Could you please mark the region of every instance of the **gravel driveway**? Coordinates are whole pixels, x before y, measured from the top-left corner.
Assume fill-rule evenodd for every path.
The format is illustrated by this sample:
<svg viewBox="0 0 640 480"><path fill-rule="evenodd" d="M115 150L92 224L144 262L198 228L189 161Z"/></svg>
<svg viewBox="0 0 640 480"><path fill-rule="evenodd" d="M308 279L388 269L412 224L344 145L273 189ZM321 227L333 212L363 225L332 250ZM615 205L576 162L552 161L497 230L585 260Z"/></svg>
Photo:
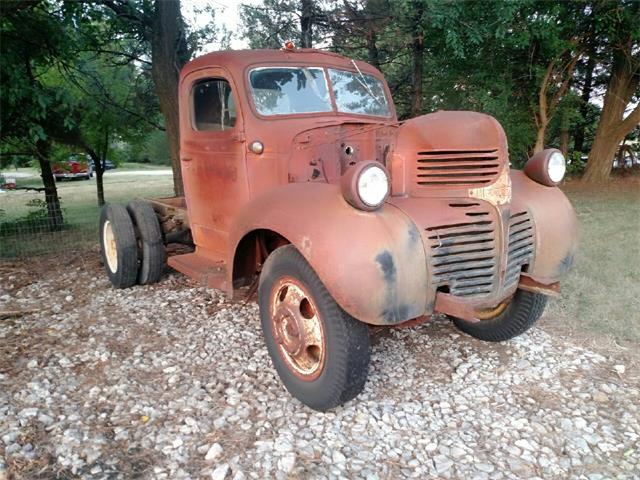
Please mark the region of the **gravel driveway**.
<svg viewBox="0 0 640 480"><path fill-rule="evenodd" d="M95 252L61 266L48 259L0 266L0 311L33 309L38 311L0 321L0 478L236 478L492 478L640 478L640 390L637 378L617 360L577 347L538 328L514 341L487 345L459 333L443 319L409 329L375 329L372 368L362 396L329 414L315 413L291 398L277 379L261 337L255 303L229 303L221 293L199 287L179 274L167 274L159 285L117 291L109 287Z"/></svg>

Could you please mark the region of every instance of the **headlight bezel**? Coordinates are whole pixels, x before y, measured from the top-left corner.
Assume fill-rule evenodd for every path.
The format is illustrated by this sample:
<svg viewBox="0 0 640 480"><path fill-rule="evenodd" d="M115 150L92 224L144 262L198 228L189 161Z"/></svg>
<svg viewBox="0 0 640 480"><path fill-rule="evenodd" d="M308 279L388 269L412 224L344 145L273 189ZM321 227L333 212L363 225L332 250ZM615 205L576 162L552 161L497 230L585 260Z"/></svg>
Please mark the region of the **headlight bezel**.
<svg viewBox="0 0 640 480"><path fill-rule="evenodd" d="M379 162L371 160L359 162L349 167L343 175L341 179L341 187L342 193L346 201L354 207L364 211L373 211L379 209L386 201L390 194L391 187L389 171ZM384 195L378 203L372 203L362 198L360 181L363 175L373 168L379 169L385 178L386 191Z"/></svg>
<svg viewBox="0 0 640 480"><path fill-rule="evenodd" d="M560 150L553 148L540 151L529 158L524 168L524 173L531 179L545 186L554 187L558 186L563 180L566 174L566 159ZM562 172L562 176L553 175L550 171L551 160L557 161L558 157L562 159L562 166L553 166L553 168L559 168Z"/></svg>

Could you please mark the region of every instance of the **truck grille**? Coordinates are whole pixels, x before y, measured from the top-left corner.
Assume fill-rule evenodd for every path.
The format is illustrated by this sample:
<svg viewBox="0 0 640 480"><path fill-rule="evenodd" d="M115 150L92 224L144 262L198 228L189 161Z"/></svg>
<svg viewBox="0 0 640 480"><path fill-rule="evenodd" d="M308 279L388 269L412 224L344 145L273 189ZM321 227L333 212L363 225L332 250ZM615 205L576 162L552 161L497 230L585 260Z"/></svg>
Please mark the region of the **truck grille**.
<svg viewBox="0 0 640 480"><path fill-rule="evenodd" d="M476 212L477 221L432 227L426 229L430 245L430 266L434 283L437 287L448 286L451 295L470 297L491 294L496 273L495 230L493 220L479 220L489 216L488 212Z"/></svg>
<svg viewBox="0 0 640 480"><path fill-rule="evenodd" d="M524 211L511 215L509 222L509 240L507 262L503 288L508 289L512 288L518 282L523 265L527 265L531 263L533 257L534 247L534 230L532 222L528 212Z"/></svg>
<svg viewBox="0 0 640 480"><path fill-rule="evenodd" d="M438 187L465 186L476 187L493 183L497 179L500 169L499 153L497 149L469 150L447 150L421 151L417 153L417 163L416 184L423 187Z"/></svg>

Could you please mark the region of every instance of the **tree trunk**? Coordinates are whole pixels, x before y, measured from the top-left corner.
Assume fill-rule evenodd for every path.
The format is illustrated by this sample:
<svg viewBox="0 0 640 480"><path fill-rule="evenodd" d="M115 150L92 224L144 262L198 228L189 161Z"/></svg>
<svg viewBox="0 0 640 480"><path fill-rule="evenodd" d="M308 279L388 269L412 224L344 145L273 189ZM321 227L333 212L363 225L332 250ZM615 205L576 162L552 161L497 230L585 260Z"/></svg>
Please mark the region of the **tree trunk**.
<svg viewBox="0 0 640 480"><path fill-rule="evenodd" d="M579 111L581 117L575 132L574 145L574 151L582 153L584 147L586 120L589 110L589 102L593 86L593 74L595 67L595 55L593 51L591 51L587 62L584 82L581 95L581 103Z"/></svg>
<svg viewBox="0 0 640 480"><path fill-rule="evenodd" d="M377 46L377 35L373 30L369 30L367 34L367 44L368 62L376 68L380 70L380 65L379 52Z"/></svg>
<svg viewBox="0 0 640 480"><path fill-rule="evenodd" d="M424 46L424 39L422 27L422 17L424 13L424 5L422 1L415 1L411 3L414 10L411 48L412 58L412 88L410 117L415 117L422 114L423 80Z"/></svg>
<svg viewBox="0 0 640 480"><path fill-rule="evenodd" d="M572 80L573 71L579 59L579 52L571 53L566 51L565 54L559 56L553 59L548 65L540 85L538 99L538 110L534 113L534 117L537 128L536 142L534 148L534 154L544 149L545 145L545 137L547 126L556 112L561 100L568 90ZM548 89L550 85L560 81L560 85L552 95L548 97ZM559 69L556 74L557 62L560 62ZM566 60L566 64L561 61L564 56Z"/></svg>
<svg viewBox="0 0 640 480"><path fill-rule="evenodd" d="M587 163L587 168L583 180L588 183L599 183L607 181L611 173L612 165L619 143L618 139L598 131L589 155Z"/></svg>
<svg viewBox="0 0 640 480"><path fill-rule="evenodd" d="M537 130L536 141L533 152L534 154L542 151L545 147L545 138L547 125L546 120L544 123L540 123Z"/></svg>
<svg viewBox="0 0 640 480"><path fill-rule="evenodd" d="M633 96L637 92L640 82L640 57L637 53L635 58L632 54L632 43L630 39L625 48L615 50L611 74L592 148L589 154L586 171L583 180L588 183L599 183L608 180L611 171L613 160L619 144L640 122L640 105L636 106L632 112L624 118L625 111Z"/></svg>
<svg viewBox="0 0 640 480"><path fill-rule="evenodd" d="M96 188L98 204L99 206L103 206L105 203L104 189L103 182L103 178L104 170L102 166L99 171L97 168L95 172L96 176Z"/></svg>
<svg viewBox="0 0 640 480"><path fill-rule="evenodd" d="M313 0L301 0L301 16L300 20L301 30L301 48L312 48L312 40L313 18Z"/></svg>
<svg viewBox="0 0 640 480"><path fill-rule="evenodd" d="M181 14L179 0L155 0L153 22L151 35L152 53L152 75L161 110L165 120L165 127L168 140L172 164L174 188L175 195L180 196L184 195L180 158L179 154L180 143L178 97L179 73L181 68L188 60L190 55L186 41L183 20Z"/></svg>
<svg viewBox="0 0 640 480"><path fill-rule="evenodd" d="M563 128L560 132L560 136L559 140L560 146L559 150L560 149L565 158L567 158L568 154L569 146L569 131L567 128Z"/></svg>
<svg viewBox="0 0 640 480"><path fill-rule="evenodd" d="M103 158L96 153L93 149L87 147L86 151L93 161L95 167L94 172L96 176L96 188L98 205L102 207L105 203L105 200L103 182L104 167L106 160L106 153Z"/></svg>
<svg viewBox="0 0 640 480"><path fill-rule="evenodd" d="M57 191L56 183L52 171L49 159L50 147L50 143L45 140L39 140L36 145L37 156L41 170L41 175L45 192L45 199L47 207L49 225L52 230L59 230L62 226L64 221Z"/></svg>

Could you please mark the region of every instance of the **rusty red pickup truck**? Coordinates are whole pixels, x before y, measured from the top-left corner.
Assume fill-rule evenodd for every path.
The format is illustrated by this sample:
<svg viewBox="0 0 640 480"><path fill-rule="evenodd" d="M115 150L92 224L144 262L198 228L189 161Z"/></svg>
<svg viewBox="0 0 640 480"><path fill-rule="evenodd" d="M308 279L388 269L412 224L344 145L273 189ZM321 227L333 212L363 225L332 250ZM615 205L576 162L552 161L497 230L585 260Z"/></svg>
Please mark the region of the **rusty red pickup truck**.
<svg viewBox="0 0 640 480"><path fill-rule="evenodd" d="M572 264L576 248L577 221L572 206L558 186L565 174L565 159L559 150L547 149L529 157L523 171L511 169L505 132L497 120L488 115L467 111L440 111L399 122L384 76L373 66L329 52L289 47L284 49L213 52L195 59L182 68L179 87L180 155L185 197L138 200L126 206L108 204L101 213L100 238L105 269L115 288L158 282L164 268L167 244L179 242L192 246L188 252L168 257L169 266L231 296L257 292L262 330L273 364L288 391L307 406L324 412L354 398L365 386L370 358L369 325L400 326L426 320L435 314L448 315L459 329L481 340L502 341L524 333L541 316L548 297L559 293L559 281Z"/></svg>

